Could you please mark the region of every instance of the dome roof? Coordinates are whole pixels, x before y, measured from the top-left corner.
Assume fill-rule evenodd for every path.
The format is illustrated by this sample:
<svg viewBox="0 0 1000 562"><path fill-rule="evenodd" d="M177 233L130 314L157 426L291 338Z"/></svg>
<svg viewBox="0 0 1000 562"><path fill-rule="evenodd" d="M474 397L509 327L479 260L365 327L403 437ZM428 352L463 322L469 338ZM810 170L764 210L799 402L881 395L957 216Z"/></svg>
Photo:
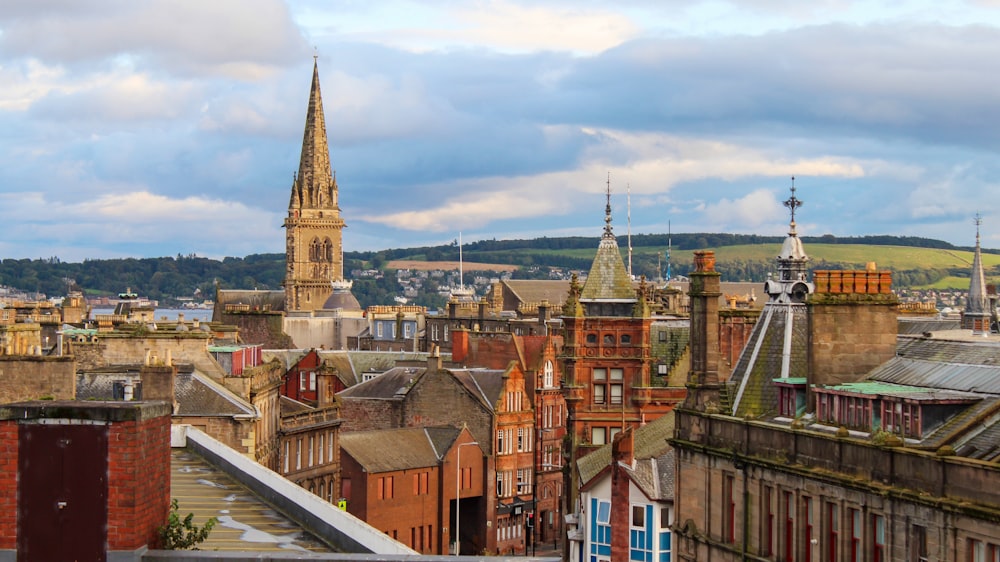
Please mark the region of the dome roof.
<svg viewBox="0 0 1000 562"><path fill-rule="evenodd" d="M329 310L341 309L347 311L361 311L361 306L355 296L348 290L342 290L335 287L334 291L325 302L322 309Z"/></svg>

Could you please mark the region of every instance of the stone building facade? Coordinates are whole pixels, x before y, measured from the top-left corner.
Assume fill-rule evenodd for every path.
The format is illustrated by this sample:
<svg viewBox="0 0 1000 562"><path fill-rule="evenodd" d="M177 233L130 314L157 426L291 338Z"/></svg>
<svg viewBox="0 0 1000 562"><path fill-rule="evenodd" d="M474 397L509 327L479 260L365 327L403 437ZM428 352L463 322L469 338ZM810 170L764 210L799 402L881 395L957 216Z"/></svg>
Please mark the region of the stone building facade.
<svg viewBox="0 0 1000 562"><path fill-rule="evenodd" d="M896 337L897 298L891 293L889 274L871 268L863 271L816 271L810 284L805 277L805 253L795 235L794 219L779 262L780 277L767 285L770 299L728 383L718 380L718 356L707 352L691 365L686 403L675 410L676 430L672 443L676 456L674 559L685 561L736 561L748 560L829 562L906 560L983 561L1000 557L1000 506L996 416L1000 413L1000 344L971 332ZM711 350L718 314L709 308L692 307L692 327L692 350ZM708 260L702 260L692 278L692 302L696 301L695 279L702 278L699 300L713 289Z"/></svg>

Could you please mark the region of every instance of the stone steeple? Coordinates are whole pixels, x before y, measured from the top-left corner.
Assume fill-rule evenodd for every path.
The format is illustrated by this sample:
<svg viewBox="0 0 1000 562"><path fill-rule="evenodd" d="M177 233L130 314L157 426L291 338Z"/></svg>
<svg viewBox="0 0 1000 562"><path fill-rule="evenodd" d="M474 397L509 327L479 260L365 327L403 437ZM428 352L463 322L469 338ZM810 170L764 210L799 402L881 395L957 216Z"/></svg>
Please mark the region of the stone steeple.
<svg viewBox="0 0 1000 562"><path fill-rule="evenodd" d="M350 283L343 279L342 229L346 226L340 215L336 177L332 170L318 72L318 65L315 59L298 171L293 180L287 219L283 222L286 229L286 247L285 308L289 311L310 311L329 308L343 308L344 301L354 307L355 299L341 297L330 299L336 288L341 294L350 289Z"/></svg>
<svg viewBox="0 0 1000 562"><path fill-rule="evenodd" d="M972 329L974 335L988 335L990 330L991 313L990 308L990 303L987 293L981 257L980 232L981 218L978 214L975 218L976 230L976 241L967 301L962 320L963 328Z"/></svg>
<svg viewBox="0 0 1000 562"><path fill-rule="evenodd" d="M289 209L328 209L339 213L337 197L338 193L336 179L331 167L317 62L314 61L312 82L308 104L299 167L293 183Z"/></svg>
<svg viewBox="0 0 1000 562"><path fill-rule="evenodd" d="M604 231L588 276L581 291L579 298L588 316L631 315L637 300L636 292L627 271L611 226L610 181L606 194L605 224ZM608 306L601 307L601 303ZM605 312L598 312L599 308Z"/></svg>

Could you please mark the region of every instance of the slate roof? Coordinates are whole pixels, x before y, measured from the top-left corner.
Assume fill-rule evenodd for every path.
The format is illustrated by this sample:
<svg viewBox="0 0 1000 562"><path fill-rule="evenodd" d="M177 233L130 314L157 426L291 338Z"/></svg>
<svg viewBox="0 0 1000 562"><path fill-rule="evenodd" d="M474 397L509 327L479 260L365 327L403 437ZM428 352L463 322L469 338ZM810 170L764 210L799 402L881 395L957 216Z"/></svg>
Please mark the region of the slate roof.
<svg viewBox="0 0 1000 562"><path fill-rule="evenodd" d="M313 407L293 399L286 396L280 396L279 401L280 415L285 416L315 409Z"/></svg>
<svg viewBox="0 0 1000 562"><path fill-rule="evenodd" d="M466 389L492 411L501 399L504 389L504 376L505 370L487 369L480 369L448 369Z"/></svg>
<svg viewBox="0 0 1000 562"><path fill-rule="evenodd" d="M569 280L504 280L500 282L522 303L538 303L544 300L549 302L553 307L561 307L565 301L568 294L570 284Z"/></svg>
<svg viewBox="0 0 1000 562"><path fill-rule="evenodd" d="M427 371L427 367L395 367L372 379L359 383L340 392L337 396L348 399L381 399L385 400L403 397L420 377Z"/></svg>
<svg viewBox="0 0 1000 562"><path fill-rule="evenodd" d="M670 411L659 418L634 430L634 457L637 461L654 459L673 451L667 440L673 437L675 425L675 412ZM609 443L593 451L577 461L577 466L580 476L581 485L586 486L606 468L610 466L612 459L612 445ZM673 463L662 468L672 473L668 479L672 482Z"/></svg>
<svg viewBox="0 0 1000 562"><path fill-rule="evenodd" d="M194 370L191 365L182 365L175 378L175 399L179 408L174 415L189 416L256 416L257 412L253 405L241 398L207 376ZM114 400L113 384L126 379L139 381L139 366L120 366L77 373L76 400Z"/></svg>
<svg viewBox="0 0 1000 562"><path fill-rule="evenodd" d="M340 445L342 450L353 458L370 474L437 466L443 456L460 433L459 429L449 426L435 426L437 427L388 429L340 433Z"/></svg>
<svg viewBox="0 0 1000 562"><path fill-rule="evenodd" d="M765 306L732 372L727 388L733 400L733 415L742 417L751 412L758 416L777 411L778 394L772 380L782 377L806 377L808 372L807 344L808 340L807 310L805 304L769 302ZM786 338L786 327L790 321L791 338ZM784 362L787 355L787 368Z"/></svg>
<svg viewBox="0 0 1000 562"><path fill-rule="evenodd" d="M635 302L637 297L614 236L607 232L601 240L589 273L582 290L580 298L581 302L598 300L627 301Z"/></svg>
<svg viewBox="0 0 1000 562"><path fill-rule="evenodd" d="M898 319L898 328L897 333L905 335L920 335L925 333L936 332L946 330L956 330L961 328L961 323L959 318L938 318L916 317L912 318L902 317Z"/></svg>

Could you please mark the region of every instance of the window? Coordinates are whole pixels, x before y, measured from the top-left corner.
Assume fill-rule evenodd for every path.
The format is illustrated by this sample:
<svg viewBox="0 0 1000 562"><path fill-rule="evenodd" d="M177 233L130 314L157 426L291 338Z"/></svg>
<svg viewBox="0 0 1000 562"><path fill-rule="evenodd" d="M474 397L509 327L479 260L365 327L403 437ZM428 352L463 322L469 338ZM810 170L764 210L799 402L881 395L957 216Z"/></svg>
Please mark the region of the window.
<svg viewBox="0 0 1000 562"><path fill-rule="evenodd" d="M623 392L621 384L610 384L610 404L622 404L622 394Z"/></svg>
<svg viewBox="0 0 1000 562"><path fill-rule="evenodd" d="M593 400L595 404L604 404L606 401L606 385L594 385L593 388Z"/></svg>
<svg viewBox="0 0 1000 562"><path fill-rule="evenodd" d="M624 345L630 345L631 343L631 335L627 334L623 334L620 338L620 343Z"/></svg>
<svg viewBox="0 0 1000 562"><path fill-rule="evenodd" d="M586 336L586 343L589 344L596 344L597 342L597 335L592 333L588 333Z"/></svg>
<svg viewBox="0 0 1000 562"><path fill-rule="evenodd" d="M911 553L910 560L913 562L928 562L926 528L919 525L913 525L911 529Z"/></svg>
<svg viewBox="0 0 1000 562"><path fill-rule="evenodd" d="M592 372L592 377L593 381L598 382L603 382L607 380L607 369L601 368L595 368Z"/></svg>
<svg viewBox="0 0 1000 562"><path fill-rule="evenodd" d="M290 445L288 441L285 441L283 445L283 472L287 474L289 471L289 466L290 462L289 455Z"/></svg>
<svg viewBox="0 0 1000 562"><path fill-rule="evenodd" d="M524 432L524 428L519 427L517 430L517 452L521 452L525 451Z"/></svg>
<svg viewBox="0 0 1000 562"><path fill-rule="evenodd" d="M772 556L774 551L774 527L775 523L774 502L774 491L772 487L768 486L764 486L761 499L762 509L761 521L762 527L762 534L761 547L765 556Z"/></svg>
<svg viewBox="0 0 1000 562"><path fill-rule="evenodd" d="M733 474L724 474L722 486L723 516L723 533L724 541L730 543L735 543L736 539L736 524L734 478Z"/></svg>
<svg viewBox="0 0 1000 562"><path fill-rule="evenodd" d="M813 501L811 497L804 497L803 502L804 519L803 536L804 539L803 543L806 553L805 560L813 560L813 554L814 526Z"/></svg>
<svg viewBox="0 0 1000 562"><path fill-rule="evenodd" d="M590 536L593 537L590 547L588 560L610 560L611 550L611 537L610 514L611 506L610 502L600 500L595 498L591 498L590 515Z"/></svg>
<svg viewBox="0 0 1000 562"><path fill-rule="evenodd" d="M605 334L603 337L603 344L606 345L614 345L615 341L614 335L610 334Z"/></svg>
<svg viewBox="0 0 1000 562"><path fill-rule="evenodd" d="M645 527L645 507L641 505L632 505L631 525L632 527L643 528Z"/></svg>
<svg viewBox="0 0 1000 562"><path fill-rule="evenodd" d="M884 562L887 560L886 553L885 517L876 513L873 517L872 533L873 553L872 562Z"/></svg>
<svg viewBox="0 0 1000 562"><path fill-rule="evenodd" d="M666 342L667 340L667 332L665 331L659 331L658 336L659 342Z"/></svg>
<svg viewBox="0 0 1000 562"><path fill-rule="evenodd" d="M377 499L389 499L393 498L393 479L392 475L387 477L379 477L377 480Z"/></svg>
<svg viewBox="0 0 1000 562"><path fill-rule="evenodd" d="M551 388L554 386L553 377L553 366L552 361L547 360L544 365L543 370L543 388Z"/></svg>
<svg viewBox="0 0 1000 562"><path fill-rule="evenodd" d="M985 545L982 541L974 539L969 539L969 562L986 562L986 552Z"/></svg>
<svg viewBox="0 0 1000 562"><path fill-rule="evenodd" d="M323 465L324 459L324 434L321 433L318 437L318 445L317 449L318 453L318 457L317 464Z"/></svg>
<svg viewBox="0 0 1000 562"><path fill-rule="evenodd" d="M668 369L668 365L661 363L657 365L657 374L660 376L666 376L669 374Z"/></svg>
<svg viewBox="0 0 1000 562"><path fill-rule="evenodd" d="M862 562L862 519L860 510L852 508L848 510L849 514L850 534L850 562Z"/></svg>
<svg viewBox="0 0 1000 562"><path fill-rule="evenodd" d="M606 444L606 428L602 427L594 427L591 432L592 436L592 444L597 445L601 445Z"/></svg>
<svg viewBox="0 0 1000 562"><path fill-rule="evenodd" d="M826 529L827 549L828 555L827 559L831 561L836 561L838 552L837 548L839 539L839 509L836 503L827 502L826 507L826 522L825 520Z"/></svg>
<svg viewBox="0 0 1000 562"><path fill-rule="evenodd" d="M610 371L610 380L613 382L621 382L623 379L623 368L611 368Z"/></svg>
<svg viewBox="0 0 1000 562"><path fill-rule="evenodd" d="M296 470L302 469L302 438L298 438L296 441Z"/></svg>
<svg viewBox="0 0 1000 562"><path fill-rule="evenodd" d="M791 491L784 491L782 494L782 509L784 518L783 523L783 534L782 538L783 554L783 562L794 562L794 508L794 497Z"/></svg>
<svg viewBox="0 0 1000 562"><path fill-rule="evenodd" d="M308 467L312 467L314 463L314 437L309 435L308 444Z"/></svg>

